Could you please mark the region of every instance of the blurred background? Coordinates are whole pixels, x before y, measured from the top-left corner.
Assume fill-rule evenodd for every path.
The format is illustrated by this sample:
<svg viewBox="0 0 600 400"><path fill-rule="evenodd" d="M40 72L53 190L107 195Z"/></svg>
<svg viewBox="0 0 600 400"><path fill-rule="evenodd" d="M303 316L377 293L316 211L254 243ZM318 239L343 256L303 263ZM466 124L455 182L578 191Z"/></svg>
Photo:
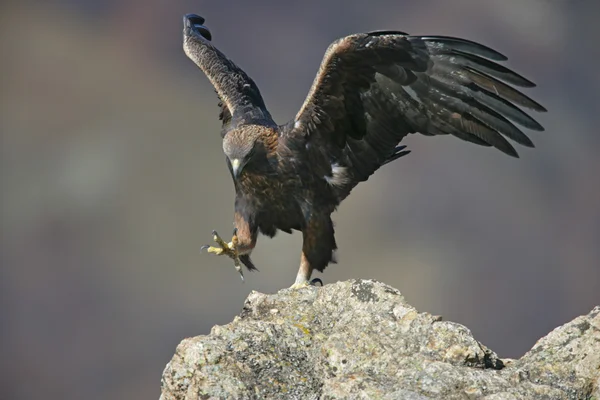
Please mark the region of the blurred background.
<svg viewBox="0 0 600 400"><path fill-rule="evenodd" d="M537 146L535 150L520 148L520 160L452 138L413 135L405 140L414 153L386 167L356 189L335 215L340 262L320 276L327 283L355 278L374 278L399 288L414 307L467 325L478 339L504 357L520 357L537 339L600 303L600 165L598 45L600 3L592 0L334 1L251 1L64 0L51 2L3 2L0 7L1 79L0 118L1 140L0 399L158 399L161 373L182 338L208 333L213 325L231 322L251 290L271 293L292 284L298 267L302 235L279 234L275 239L260 238L253 258L260 270L241 283L229 260L200 253L200 245L210 242L212 228L228 235L232 227L233 186L222 155L216 96L207 80L182 51L182 14L192 12L205 16L216 45L255 79L276 121L282 123L293 117L305 98L327 45L335 38L362 30L393 29L414 33L461 36L487 44L510 57L507 65L538 83L538 88L525 92L546 106L550 112L534 116L548 129L530 134Z"/></svg>

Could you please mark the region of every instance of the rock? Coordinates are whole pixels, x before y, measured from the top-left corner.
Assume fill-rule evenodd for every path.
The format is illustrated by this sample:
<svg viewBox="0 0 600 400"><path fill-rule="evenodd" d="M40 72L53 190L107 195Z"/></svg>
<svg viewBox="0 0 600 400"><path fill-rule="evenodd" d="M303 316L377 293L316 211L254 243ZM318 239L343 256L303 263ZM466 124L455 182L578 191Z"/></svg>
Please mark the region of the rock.
<svg viewBox="0 0 600 400"><path fill-rule="evenodd" d="M241 315L225 326L215 326L209 335L184 339L163 372L161 399L266 399L273 398L296 399L474 399L497 400L536 399L600 399L600 307L558 328L542 339L519 360L502 360L492 351L477 341L466 327L417 310L408 304L398 290L372 280L358 280L296 290L286 289L271 295L252 292L245 303Z"/></svg>

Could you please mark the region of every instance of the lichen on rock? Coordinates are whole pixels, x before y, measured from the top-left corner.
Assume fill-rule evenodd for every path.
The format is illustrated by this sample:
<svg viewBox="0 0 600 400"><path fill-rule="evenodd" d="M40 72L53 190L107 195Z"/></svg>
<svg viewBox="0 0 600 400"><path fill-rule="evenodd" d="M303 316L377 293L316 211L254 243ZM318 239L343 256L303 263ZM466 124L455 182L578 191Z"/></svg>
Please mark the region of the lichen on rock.
<svg viewBox="0 0 600 400"><path fill-rule="evenodd" d="M240 315L227 325L214 327L209 335L185 339L179 345L174 356L163 371L161 400L188 399L379 399L482 399L491 400L514 399L600 399L600 307L555 330L537 342L533 348L519 360L502 360L492 351L476 340L466 327L417 310L408 304L398 290L374 280L354 280L318 287L309 287L297 290L285 289L271 295L252 292L247 299Z"/></svg>

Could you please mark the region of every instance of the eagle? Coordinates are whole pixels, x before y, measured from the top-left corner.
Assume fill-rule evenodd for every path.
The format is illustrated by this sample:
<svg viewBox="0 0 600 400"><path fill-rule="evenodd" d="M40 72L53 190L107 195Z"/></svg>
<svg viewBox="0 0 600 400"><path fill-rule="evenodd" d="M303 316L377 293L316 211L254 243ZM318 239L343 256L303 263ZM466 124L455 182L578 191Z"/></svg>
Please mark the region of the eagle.
<svg viewBox="0 0 600 400"><path fill-rule="evenodd" d="M293 119L281 126L274 122L254 81L212 44L212 36L205 24L205 19L195 14L186 14L183 19L183 48L186 55L202 70L214 87L219 99L222 142L227 164L235 185L234 231L231 241L227 243L213 230L214 246L202 246L210 253L229 256L243 279L242 264L249 270L257 270L250 257L259 233L272 238L277 232L301 231L303 236L300 264L293 288L303 287L321 280L310 280L313 270L323 272L329 263L335 262L336 243L331 215L357 184L366 180L379 168L410 153L400 141L411 132L429 136L448 135L482 146L493 147L513 157L518 155L510 140L526 147L535 146L517 125L535 131L543 131L543 127L521 108L544 112L545 108L514 87L532 88L534 83L497 62L508 60L503 54L473 41L449 36L415 36L399 31L378 31L354 34L335 40L327 49L305 101Z"/></svg>

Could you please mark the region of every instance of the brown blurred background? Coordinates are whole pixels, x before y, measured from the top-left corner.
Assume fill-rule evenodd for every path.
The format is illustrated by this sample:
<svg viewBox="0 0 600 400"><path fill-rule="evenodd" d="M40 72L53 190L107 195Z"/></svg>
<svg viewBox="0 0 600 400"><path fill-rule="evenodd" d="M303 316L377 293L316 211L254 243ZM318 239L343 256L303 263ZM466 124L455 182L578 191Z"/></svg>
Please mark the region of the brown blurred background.
<svg viewBox="0 0 600 400"><path fill-rule="evenodd" d="M534 150L520 148L521 160L450 138L411 136L405 141L414 153L380 170L370 181L358 187L335 215L340 261L321 276L326 283L355 278L374 278L399 288L415 307L467 325L479 339L505 357L520 357L541 335L600 304L600 163L598 46L600 3L592 0L350 1L172 1L138 0L108 1L65 0L53 2L14 2L0 6L2 227L0 285L0 399L146 399L159 397L161 372L182 338L208 333L212 325L230 322L251 290L273 292L292 283L298 267L301 236L281 234L272 240L261 238L253 259L261 270L241 283L229 260L199 253L200 245L210 242L212 228L230 234L234 191L221 149L215 94L205 77L182 53L181 16L191 11L206 17L215 44L253 77L278 123L288 121L302 104L327 45L340 35L376 29L396 29L413 33L463 36L489 45L510 56L508 65L540 85L528 93L550 110L537 118L548 130L530 134L538 147Z"/></svg>

